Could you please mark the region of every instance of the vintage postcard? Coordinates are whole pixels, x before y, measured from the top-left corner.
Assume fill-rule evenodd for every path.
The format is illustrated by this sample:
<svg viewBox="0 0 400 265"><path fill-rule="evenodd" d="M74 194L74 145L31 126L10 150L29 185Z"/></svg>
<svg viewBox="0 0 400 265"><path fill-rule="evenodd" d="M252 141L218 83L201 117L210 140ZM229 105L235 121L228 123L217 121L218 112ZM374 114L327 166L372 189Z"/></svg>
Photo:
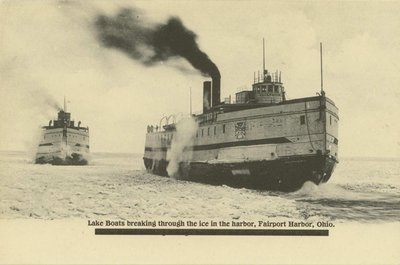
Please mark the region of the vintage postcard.
<svg viewBox="0 0 400 265"><path fill-rule="evenodd" d="M400 95L400 2L391 1L48 1L0 1L0 264L398 264L400 239L400 126L398 122Z"/></svg>

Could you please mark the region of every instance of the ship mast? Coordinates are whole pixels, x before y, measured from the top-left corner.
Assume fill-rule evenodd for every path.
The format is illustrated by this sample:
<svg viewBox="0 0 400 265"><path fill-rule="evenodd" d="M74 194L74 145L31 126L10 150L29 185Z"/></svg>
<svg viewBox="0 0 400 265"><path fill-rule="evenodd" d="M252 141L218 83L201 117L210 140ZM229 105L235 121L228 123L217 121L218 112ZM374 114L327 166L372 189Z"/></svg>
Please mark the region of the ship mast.
<svg viewBox="0 0 400 265"><path fill-rule="evenodd" d="M322 51L322 42L320 42L320 68L321 74L320 72L321 78L321 95L324 96L325 94L324 90L323 89L323 66Z"/></svg>
<svg viewBox="0 0 400 265"><path fill-rule="evenodd" d="M265 75L265 40L263 37L263 74L262 72L263 77L263 81L264 81Z"/></svg>
<svg viewBox="0 0 400 265"><path fill-rule="evenodd" d="M64 112L67 112L66 105L66 98L64 95Z"/></svg>

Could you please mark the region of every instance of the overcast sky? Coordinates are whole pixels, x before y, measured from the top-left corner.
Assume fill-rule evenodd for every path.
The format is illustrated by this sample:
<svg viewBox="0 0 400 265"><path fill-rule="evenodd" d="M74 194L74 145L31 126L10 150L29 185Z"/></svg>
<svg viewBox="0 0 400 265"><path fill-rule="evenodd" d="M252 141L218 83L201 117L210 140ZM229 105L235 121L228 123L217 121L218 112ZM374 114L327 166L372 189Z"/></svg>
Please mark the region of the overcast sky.
<svg viewBox="0 0 400 265"><path fill-rule="evenodd" d="M45 125L57 114L51 102L56 101L61 106L64 94L70 102L67 107L74 119L90 127L90 143L92 152L143 152L147 124L157 124L164 115L189 111L189 91L192 87L194 112L200 112L202 103L202 82L208 79L194 69L183 59L174 59L146 67L117 50L104 47L98 41L94 25L96 15L103 14L113 16L122 8L141 8L144 21L163 24L170 16L178 16L187 28L196 33L199 46L218 67L221 73L222 98L232 95L240 89L251 87L254 71L262 69L262 37L266 38L266 66L270 70L280 69L287 94L290 99L315 95L320 89L319 62L319 42L324 44L324 85L327 96L333 100L340 109L339 140L340 156L365 156L400 157L400 14L400 2L295 1L120 1L2 1L0 12L0 150L26 150L36 145L38 126Z"/></svg>

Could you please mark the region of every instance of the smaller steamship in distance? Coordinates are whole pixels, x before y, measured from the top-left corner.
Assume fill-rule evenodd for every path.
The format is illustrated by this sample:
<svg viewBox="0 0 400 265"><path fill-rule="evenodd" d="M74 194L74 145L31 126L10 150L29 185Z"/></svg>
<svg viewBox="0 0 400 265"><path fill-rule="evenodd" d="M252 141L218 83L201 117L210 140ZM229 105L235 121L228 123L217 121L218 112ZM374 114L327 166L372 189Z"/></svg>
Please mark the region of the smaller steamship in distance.
<svg viewBox="0 0 400 265"><path fill-rule="evenodd" d="M329 180L338 161L338 109L332 100L327 98L322 83L322 43L321 45L321 92L316 96L287 100L280 72L271 73L264 68L261 75L255 76L252 90L236 92L236 102L220 102L220 81L217 77L210 81L205 81L203 87L203 114L192 116L198 126L191 138L191 143L181 150L178 173L180 179L213 184L225 184L235 187L288 191L298 190L308 180L318 185ZM145 141L144 164L151 173L167 176L171 148L178 133L179 123L164 124L159 126L149 126Z"/></svg>
<svg viewBox="0 0 400 265"><path fill-rule="evenodd" d="M47 163L55 165L88 165L89 149L89 128L81 126L80 120L77 124L71 119L71 113L67 112L65 97L64 99L64 109L59 110L57 120L50 120L48 126L43 126L42 129L43 129L40 142L38 148L35 159L35 164L43 164Z"/></svg>

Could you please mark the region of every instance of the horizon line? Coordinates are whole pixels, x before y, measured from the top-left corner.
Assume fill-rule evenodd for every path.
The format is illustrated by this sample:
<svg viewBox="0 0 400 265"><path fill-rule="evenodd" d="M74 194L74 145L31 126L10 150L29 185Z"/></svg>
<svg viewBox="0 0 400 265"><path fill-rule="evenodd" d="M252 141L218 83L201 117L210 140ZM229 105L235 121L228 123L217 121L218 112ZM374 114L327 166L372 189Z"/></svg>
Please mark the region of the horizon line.
<svg viewBox="0 0 400 265"><path fill-rule="evenodd" d="M388 160L389 159L394 160L392 159L400 160L400 156L366 156L352 155L349 155L345 156L339 156L339 162L341 158L342 159L384 159ZM91 152L91 154L142 154L142 152L126 152L106 151L94 151L96 152ZM11 152L28 153L27 151L21 150L14 150L4 149L0 149L0 152Z"/></svg>

